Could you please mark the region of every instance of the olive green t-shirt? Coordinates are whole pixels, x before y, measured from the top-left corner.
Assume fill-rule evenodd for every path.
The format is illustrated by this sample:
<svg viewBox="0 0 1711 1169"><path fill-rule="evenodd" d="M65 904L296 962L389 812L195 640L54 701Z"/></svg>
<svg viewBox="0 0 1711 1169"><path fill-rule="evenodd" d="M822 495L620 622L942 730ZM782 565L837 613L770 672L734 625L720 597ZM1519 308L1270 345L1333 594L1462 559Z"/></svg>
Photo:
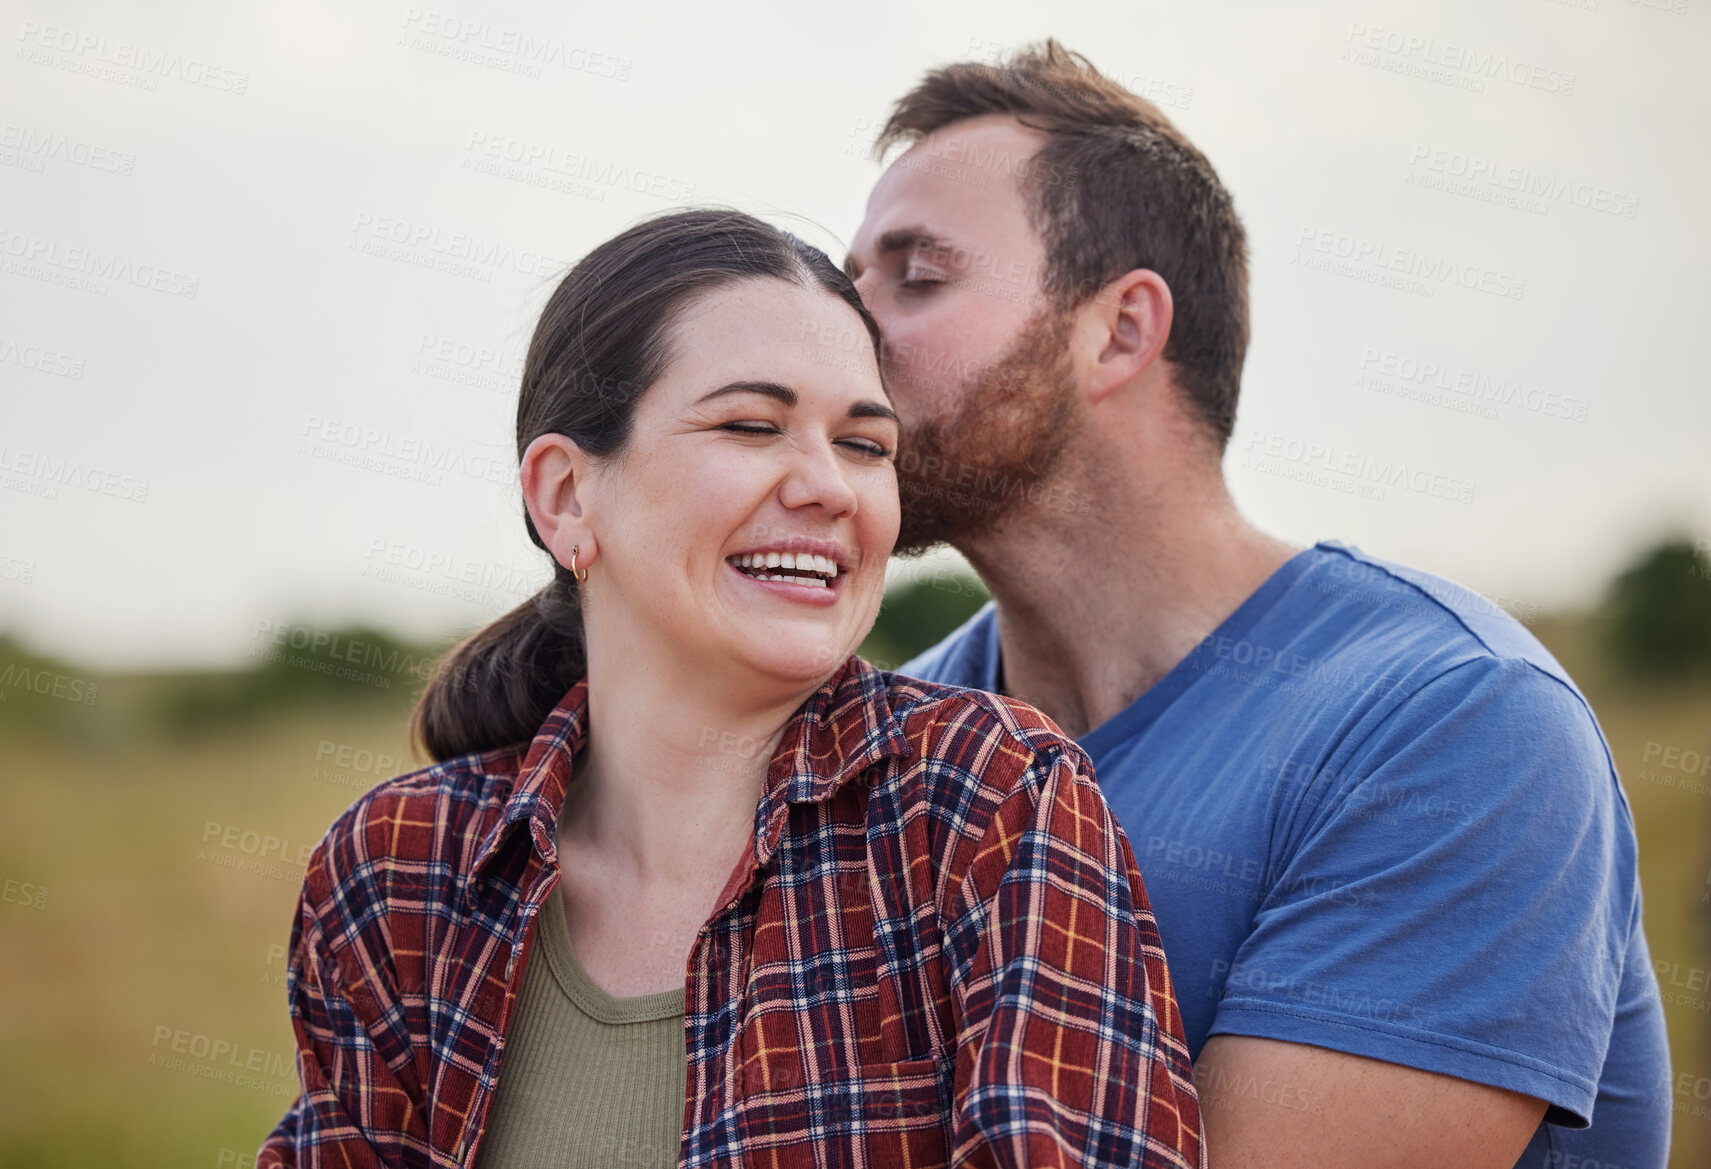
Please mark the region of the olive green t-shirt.
<svg viewBox="0 0 1711 1169"><path fill-rule="evenodd" d="M682 988L629 998L614 998L591 981L574 957L557 889L539 909L538 934L527 962L522 987L507 1029L495 1094L477 1153L475 1169L637 1169L677 1165L680 1149L687 1069Z"/></svg>

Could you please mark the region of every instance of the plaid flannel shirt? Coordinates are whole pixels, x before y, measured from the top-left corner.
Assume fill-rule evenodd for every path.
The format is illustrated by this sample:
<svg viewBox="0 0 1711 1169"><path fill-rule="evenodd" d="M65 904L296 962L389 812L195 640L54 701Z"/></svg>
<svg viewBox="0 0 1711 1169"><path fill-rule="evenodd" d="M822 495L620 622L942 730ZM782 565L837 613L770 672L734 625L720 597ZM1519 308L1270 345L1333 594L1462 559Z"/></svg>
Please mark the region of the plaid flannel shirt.
<svg viewBox="0 0 1711 1169"><path fill-rule="evenodd" d="M854 655L794 715L770 761L751 841L688 956L686 974L687 1085L679 1166L1205 1166L1203 1132L1192 1070L1156 927L1129 844L1104 802L1084 751L1034 708L1005 697L883 673ZM559 880L553 831L576 753L586 739L587 679L571 687L529 744L447 760L372 788L337 819L310 859L292 932L287 989L302 1091L261 1147L257 1166L454 1166L471 1164L495 1092L508 1018L520 992L536 920Z"/></svg>

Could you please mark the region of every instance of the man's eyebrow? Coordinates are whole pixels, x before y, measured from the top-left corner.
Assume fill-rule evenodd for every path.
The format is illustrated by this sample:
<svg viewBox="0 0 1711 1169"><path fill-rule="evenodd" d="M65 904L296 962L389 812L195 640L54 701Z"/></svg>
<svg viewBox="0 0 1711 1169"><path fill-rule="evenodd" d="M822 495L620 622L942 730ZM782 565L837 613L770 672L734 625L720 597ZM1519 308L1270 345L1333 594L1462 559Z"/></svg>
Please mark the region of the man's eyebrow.
<svg viewBox="0 0 1711 1169"><path fill-rule="evenodd" d="M920 225L910 225L885 232L879 238L875 246L876 254L881 257L900 251L914 250L918 248L933 249L948 246L948 242L942 237ZM851 252L844 262L844 272L853 280L859 277L862 267Z"/></svg>
<svg viewBox="0 0 1711 1169"><path fill-rule="evenodd" d="M776 399L788 407L795 407L799 399L796 391L779 383L760 381L740 381L730 383L709 392L697 400L697 405L718 397L733 393L755 393ZM851 404L847 416L854 418L885 418L901 425L900 417L888 406L878 402L863 399Z"/></svg>

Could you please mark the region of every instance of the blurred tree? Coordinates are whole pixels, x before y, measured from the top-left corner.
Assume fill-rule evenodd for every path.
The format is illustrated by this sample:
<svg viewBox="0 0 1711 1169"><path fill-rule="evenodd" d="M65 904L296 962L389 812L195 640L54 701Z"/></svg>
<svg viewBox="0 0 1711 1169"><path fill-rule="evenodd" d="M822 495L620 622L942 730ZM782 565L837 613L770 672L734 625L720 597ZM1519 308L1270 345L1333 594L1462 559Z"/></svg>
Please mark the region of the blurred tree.
<svg viewBox="0 0 1711 1169"><path fill-rule="evenodd" d="M1711 563L1702 544L1697 545L1681 537L1664 541L1638 559L1613 581L1606 604L1613 657L1634 677L1663 680L1680 680L1696 674L1711 675Z"/></svg>
<svg viewBox="0 0 1711 1169"><path fill-rule="evenodd" d="M246 671L180 674L157 690L156 718L172 733L185 734L266 716L289 704L370 702L387 706L413 701L445 647L418 646L379 629L360 625L320 631L306 624L282 625L279 639L254 646L256 664Z"/></svg>
<svg viewBox="0 0 1711 1169"><path fill-rule="evenodd" d="M892 669L943 639L990 599L990 594L978 578L967 572L939 571L920 575L888 590L873 628L859 651L862 657L882 669Z"/></svg>
<svg viewBox="0 0 1711 1169"><path fill-rule="evenodd" d="M323 630L298 623L283 627L278 641L261 640L254 648L252 663L245 669L184 671L122 675L81 666L33 650L16 638L0 633L0 731L18 731L72 740L109 742L151 732L180 737L269 718L285 707L335 704L406 708L421 690L447 645L418 645L373 627L357 626Z"/></svg>
<svg viewBox="0 0 1711 1169"><path fill-rule="evenodd" d="M89 708L100 699L100 679L89 671L33 651L12 636L0 634L0 726L26 728L64 734L73 733L88 720Z"/></svg>

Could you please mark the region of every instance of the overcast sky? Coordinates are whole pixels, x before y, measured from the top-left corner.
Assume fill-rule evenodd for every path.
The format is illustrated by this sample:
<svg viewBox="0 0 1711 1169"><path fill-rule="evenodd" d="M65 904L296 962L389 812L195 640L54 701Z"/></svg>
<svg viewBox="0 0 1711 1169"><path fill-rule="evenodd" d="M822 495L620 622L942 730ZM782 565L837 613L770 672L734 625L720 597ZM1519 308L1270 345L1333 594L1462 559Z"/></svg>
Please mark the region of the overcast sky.
<svg viewBox="0 0 1711 1169"><path fill-rule="evenodd" d="M513 3L25 3L0 21L0 559L0 628L95 667L241 662L260 622L365 620L436 638L477 627L546 580L546 559L524 536L513 458L516 370L535 317L562 266L641 217L681 202L732 204L790 227L842 258L879 168L866 151L889 104L927 68L1052 34L1163 107L1211 158L1251 234L1253 339L1227 472L1240 505L1260 524L1297 541L1335 537L1448 576L1522 611L1594 603L1612 571L1670 530L1711 538L1711 403L1700 353L1707 331L1710 6L1701 0L1461 0L1451 3L1063 3L1049 19L1039 3L800 5Z"/></svg>

